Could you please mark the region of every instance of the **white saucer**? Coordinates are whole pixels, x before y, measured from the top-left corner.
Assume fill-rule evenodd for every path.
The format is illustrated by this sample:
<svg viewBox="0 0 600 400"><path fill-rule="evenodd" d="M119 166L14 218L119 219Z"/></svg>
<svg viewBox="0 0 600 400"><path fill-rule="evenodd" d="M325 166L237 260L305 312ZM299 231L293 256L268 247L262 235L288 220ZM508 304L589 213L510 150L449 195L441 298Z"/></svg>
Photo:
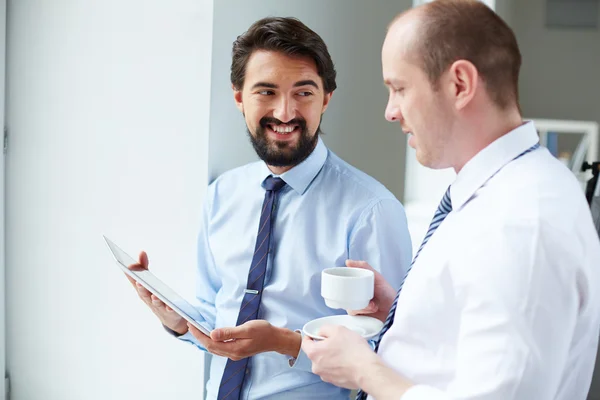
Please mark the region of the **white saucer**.
<svg viewBox="0 0 600 400"><path fill-rule="evenodd" d="M305 324L303 328L303 333L313 339L321 340L325 339L317 334L321 327L327 325L341 325L359 334L366 339L370 339L378 334L383 327L383 322L375 318L367 316L336 315L315 319Z"/></svg>

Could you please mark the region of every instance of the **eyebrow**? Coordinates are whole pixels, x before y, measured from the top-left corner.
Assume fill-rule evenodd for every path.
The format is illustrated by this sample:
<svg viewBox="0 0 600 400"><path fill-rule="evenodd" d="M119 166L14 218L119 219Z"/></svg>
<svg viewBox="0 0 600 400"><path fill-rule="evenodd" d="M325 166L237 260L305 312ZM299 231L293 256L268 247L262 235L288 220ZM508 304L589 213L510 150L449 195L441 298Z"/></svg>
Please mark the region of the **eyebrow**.
<svg viewBox="0 0 600 400"><path fill-rule="evenodd" d="M254 84L251 89L255 89L260 87L263 88L270 88L275 89L279 87L275 84L266 82L258 82Z"/></svg>
<svg viewBox="0 0 600 400"><path fill-rule="evenodd" d="M383 83L384 83L384 86L401 86L405 84L404 81L400 80L392 79L385 79Z"/></svg>
<svg viewBox="0 0 600 400"><path fill-rule="evenodd" d="M318 89L320 89L319 88L316 82L312 80L301 80L303 81L299 81L294 84L294 87L307 86L313 86Z"/></svg>
<svg viewBox="0 0 600 400"><path fill-rule="evenodd" d="M278 85L272 83L266 82L258 82L253 85L251 89L262 88L266 88L277 89ZM311 80L302 80L297 82L292 86L296 87L307 86L305 85L316 87L314 88L319 89L318 85L315 81Z"/></svg>

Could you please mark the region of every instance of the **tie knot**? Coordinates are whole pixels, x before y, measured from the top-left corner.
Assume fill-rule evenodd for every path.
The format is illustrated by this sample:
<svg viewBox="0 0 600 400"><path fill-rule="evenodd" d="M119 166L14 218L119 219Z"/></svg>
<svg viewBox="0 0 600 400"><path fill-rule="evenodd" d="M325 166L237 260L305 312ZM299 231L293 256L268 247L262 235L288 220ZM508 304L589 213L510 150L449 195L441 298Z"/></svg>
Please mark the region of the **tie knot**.
<svg viewBox="0 0 600 400"><path fill-rule="evenodd" d="M265 181L265 189L268 191L274 191L276 192L283 188L286 184L281 178L274 178L273 176L269 176Z"/></svg>

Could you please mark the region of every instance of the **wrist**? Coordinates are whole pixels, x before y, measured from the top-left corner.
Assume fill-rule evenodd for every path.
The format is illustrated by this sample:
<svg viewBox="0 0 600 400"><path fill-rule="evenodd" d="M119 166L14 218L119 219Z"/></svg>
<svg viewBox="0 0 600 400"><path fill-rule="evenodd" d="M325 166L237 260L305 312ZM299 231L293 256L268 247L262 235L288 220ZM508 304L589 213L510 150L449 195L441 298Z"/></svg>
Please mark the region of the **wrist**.
<svg viewBox="0 0 600 400"><path fill-rule="evenodd" d="M285 328L275 328L276 338L274 351L283 355L286 355L290 357L297 357L300 351L302 339L301 335L295 332Z"/></svg>
<svg viewBox="0 0 600 400"><path fill-rule="evenodd" d="M354 376L354 380L360 388L369 393L366 389L373 384L370 377L375 376L380 372L381 368L381 359L374 353L370 353L368 357L363 358L359 365L355 365Z"/></svg>
<svg viewBox="0 0 600 400"><path fill-rule="evenodd" d="M178 323L174 326L168 328L175 332L180 336L186 334L188 331L187 321L186 321L182 319L182 321Z"/></svg>
<svg viewBox="0 0 600 400"><path fill-rule="evenodd" d="M411 382L386 365L380 357L373 353L373 356L359 367L356 372L356 382L363 391L378 399L384 399L401 398L413 385Z"/></svg>

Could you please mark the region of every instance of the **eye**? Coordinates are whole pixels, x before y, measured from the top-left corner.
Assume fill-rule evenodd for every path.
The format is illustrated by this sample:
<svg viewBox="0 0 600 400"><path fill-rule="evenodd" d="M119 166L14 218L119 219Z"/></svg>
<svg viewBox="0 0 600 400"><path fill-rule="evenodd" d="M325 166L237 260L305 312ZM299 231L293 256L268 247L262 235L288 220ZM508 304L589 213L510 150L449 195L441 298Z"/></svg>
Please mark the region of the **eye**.
<svg viewBox="0 0 600 400"><path fill-rule="evenodd" d="M309 91L300 91L302 92L298 92L298 95L303 97L307 97L313 95L313 93Z"/></svg>
<svg viewBox="0 0 600 400"><path fill-rule="evenodd" d="M258 91L257 94L265 96L274 95L274 92L271 90L261 90L263 91Z"/></svg>

